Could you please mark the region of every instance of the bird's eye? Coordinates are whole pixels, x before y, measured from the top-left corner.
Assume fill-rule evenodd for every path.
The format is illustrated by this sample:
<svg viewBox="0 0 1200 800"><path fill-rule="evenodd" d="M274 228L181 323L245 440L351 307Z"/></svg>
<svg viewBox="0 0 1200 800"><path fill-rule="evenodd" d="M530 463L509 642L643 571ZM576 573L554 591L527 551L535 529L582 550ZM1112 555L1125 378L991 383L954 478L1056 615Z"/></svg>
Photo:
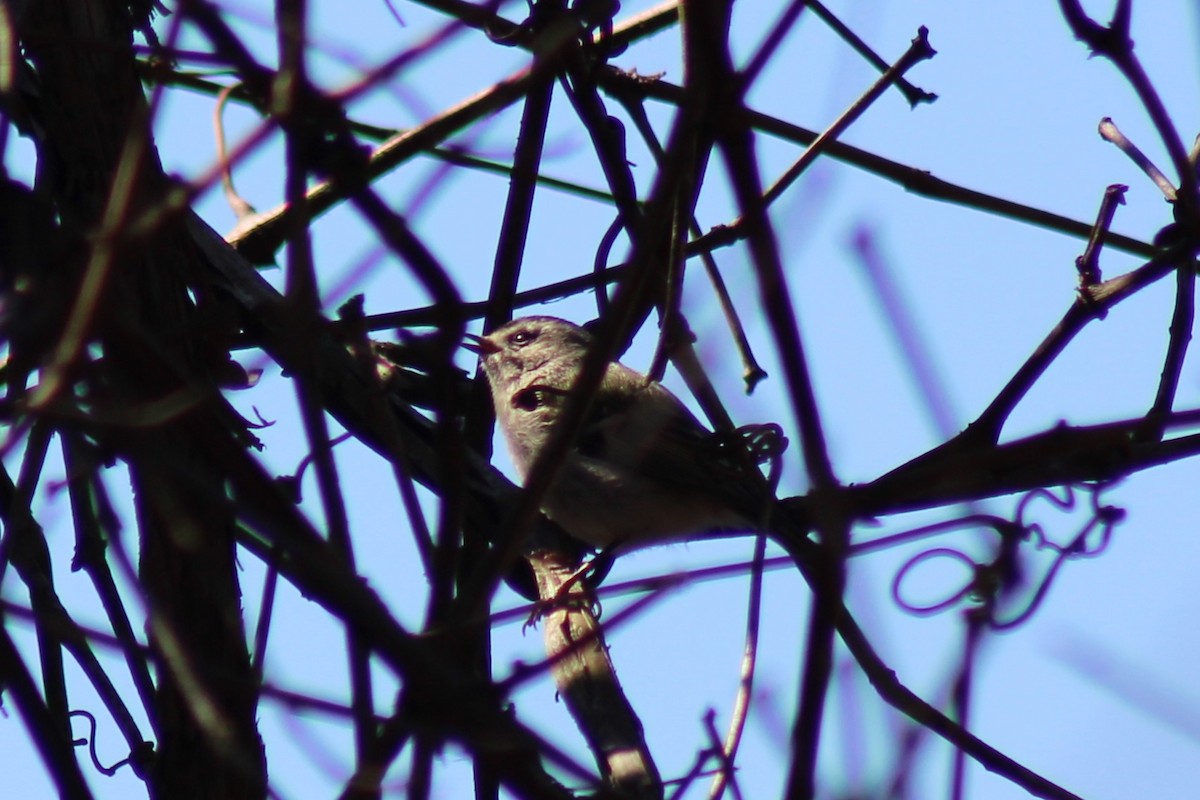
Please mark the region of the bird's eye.
<svg viewBox="0 0 1200 800"><path fill-rule="evenodd" d="M517 347L521 347L528 344L537 338L537 332L527 329L522 329L511 334L508 338L510 344Z"/></svg>
<svg viewBox="0 0 1200 800"><path fill-rule="evenodd" d="M545 390L530 387L515 394L512 399L512 402L515 407L526 411L531 411L535 410L544 404L548 398Z"/></svg>

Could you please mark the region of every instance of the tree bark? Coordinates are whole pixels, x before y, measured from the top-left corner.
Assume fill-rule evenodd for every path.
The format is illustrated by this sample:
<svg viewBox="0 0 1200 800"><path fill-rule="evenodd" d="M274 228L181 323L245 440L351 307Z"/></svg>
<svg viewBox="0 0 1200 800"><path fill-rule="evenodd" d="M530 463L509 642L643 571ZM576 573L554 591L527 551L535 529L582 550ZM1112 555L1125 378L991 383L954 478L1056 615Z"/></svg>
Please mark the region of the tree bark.
<svg viewBox="0 0 1200 800"><path fill-rule="evenodd" d="M35 411L81 395L94 407L87 433L128 464L134 491L140 540L139 573L150 606L149 632L157 666L156 706L148 711L156 733L157 751L150 774L152 796L159 798L259 798L265 796L265 757L256 726L257 685L248 654L235 569L234 516L224 493L223 468L204 456L203 437L238 437L237 423L222 408L206 366L212 364L194 299L206 296L194 280L201 257L180 219L164 218L136 238L128 235L129 221L160 206L169 187L152 140L147 105L131 48L135 13L117 0L42 0L29 4L20 23L22 38L40 83L39 189L53 196L63 228L90 236L84 258L35 291L55 293L72 309L43 354L42 379L30 402ZM103 359L88 364L89 344L99 342Z"/></svg>

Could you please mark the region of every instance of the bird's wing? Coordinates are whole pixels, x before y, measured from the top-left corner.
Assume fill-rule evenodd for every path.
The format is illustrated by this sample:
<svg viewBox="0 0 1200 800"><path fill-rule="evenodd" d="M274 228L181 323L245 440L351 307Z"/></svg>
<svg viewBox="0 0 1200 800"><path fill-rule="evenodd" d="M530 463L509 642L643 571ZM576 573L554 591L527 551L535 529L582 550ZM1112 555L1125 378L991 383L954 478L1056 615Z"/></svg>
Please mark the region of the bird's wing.
<svg viewBox="0 0 1200 800"><path fill-rule="evenodd" d="M675 396L659 384L618 363L611 365L578 439L577 448L582 455L604 461L653 481L684 490L708 492L722 499L750 519L756 518L764 498L764 482L740 436L717 434L705 428Z"/></svg>

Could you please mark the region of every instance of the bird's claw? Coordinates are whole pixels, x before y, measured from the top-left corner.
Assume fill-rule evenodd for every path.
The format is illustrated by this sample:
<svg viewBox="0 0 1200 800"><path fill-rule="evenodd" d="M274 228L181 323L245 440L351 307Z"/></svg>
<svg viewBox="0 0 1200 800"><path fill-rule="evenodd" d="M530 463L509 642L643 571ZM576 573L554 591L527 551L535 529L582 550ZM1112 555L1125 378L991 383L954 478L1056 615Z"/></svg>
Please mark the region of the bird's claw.
<svg viewBox="0 0 1200 800"><path fill-rule="evenodd" d="M563 580L551 596L534 601L529 615L522 627L523 632L536 624L538 620L559 608L574 606L578 607L584 602L595 618L599 618L602 612L602 607L586 579L587 574L605 567L601 555L583 564ZM583 589L572 597L572 591L581 581Z"/></svg>

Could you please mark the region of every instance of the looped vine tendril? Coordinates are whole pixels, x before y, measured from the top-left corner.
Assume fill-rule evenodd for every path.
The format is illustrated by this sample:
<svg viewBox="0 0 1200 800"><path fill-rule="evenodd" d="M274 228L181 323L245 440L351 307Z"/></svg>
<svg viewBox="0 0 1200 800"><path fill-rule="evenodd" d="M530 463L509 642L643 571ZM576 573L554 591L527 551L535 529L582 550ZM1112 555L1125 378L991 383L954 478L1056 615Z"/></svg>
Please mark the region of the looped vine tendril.
<svg viewBox="0 0 1200 800"><path fill-rule="evenodd" d="M1027 621L1040 606L1064 563L1069 559L1095 558L1108 548L1114 527L1127 515L1124 509L1102 503L1101 496L1112 483L1061 486L1061 495L1050 489L1040 488L1029 491L1018 501L1013 520L986 514L973 514L859 544L851 549L858 553L880 549L935 535L981 527L993 530L1000 538L998 552L989 562L981 562L964 551L953 547L939 546L917 553L902 564L892 581L891 592L894 602L907 612L923 616L941 613L967 599L979 605L974 612L993 630L1013 629ZM970 578L960 586L952 588L945 597L929 603L916 603L904 597L903 585L915 568L935 559L949 559L970 567ZM1077 491L1087 492L1090 516L1064 545L1049 537L1041 522L1029 521L1029 511L1034 501L1042 499L1061 512L1074 512L1078 504ZM1020 557L1022 543L1028 543L1032 550L1054 553L1051 562L1033 588L1032 596L1020 611L1007 620L999 618L999 601L1025 583Z"/></svg>
<svg viewBox="0 0 1200 800"><path fill-rule="evenodd" d="M122 766L130 765L139 776L143 775L144 770L138 769L138 764L145 761L153 752L153 745L148 742L142 742L142 748L133 752L128 756L107 767L100 762L96 747L97 722L93 714L84 710L73 710L68 712L68 718L81 717L87 720L89 727L89 734L83 738L72 739L72 745L78 747L87 745L92 762L97 771L108 777L112 777Z"/></svg>
<svg viewBox="0 0 1200 800"><path fill-rule="evenodd" d="M960 551L946 547L938 547L918 554L904 563L893 579L891 592L894 602L909 613L923 616L936 614L956 604L972 592L973 581L967 583L944 599L932 603L921 605L904 599L901 593L901 584L911 571L921 564L936 558L948 558L968 566L974 574L977 566L971 558Z"/></svg>

